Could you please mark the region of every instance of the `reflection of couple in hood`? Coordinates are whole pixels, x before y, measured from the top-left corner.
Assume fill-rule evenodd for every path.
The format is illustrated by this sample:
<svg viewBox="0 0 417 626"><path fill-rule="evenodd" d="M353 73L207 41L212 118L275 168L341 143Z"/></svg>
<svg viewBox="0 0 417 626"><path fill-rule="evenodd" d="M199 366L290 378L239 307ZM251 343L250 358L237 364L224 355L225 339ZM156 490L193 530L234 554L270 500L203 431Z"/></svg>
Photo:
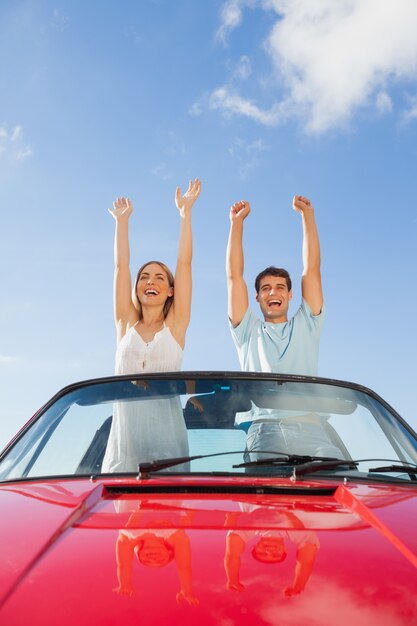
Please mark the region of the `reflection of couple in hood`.
<svg viewBox="0 0 417 626"><path fill-rule="evenodd" d="M181 526L190 521L190 513L184 512L177 506L171 510L165 506L158 511L156 503L126 500L117 503L118 512L132 512L124 528L120 529L116 545L117 576L119 585L113 590L121 595L132 596L134 590L132 578L133 565L135 556L140 564L146 567L157 568L163 567L174 561L177 568L180 584L180 591L175 595L178 603L184 601L191 605L196 606L199 602L192 592L191 552L189 539L183 528L175 529L175 525Z"/></svg>
<svg viewBox="0 0 417 626"><path fill-rule="evenodd" d="M283 529L256 530L256 519L262 516L263 507L243 502L240 506L242 513L234 512L226 515L226 526L230 529L227 534L224 564L227 578L227 588L232 591L243 591L245 588L240 579L241 557L247 545L251 545L251 554L254 559L264 564L277 564L283 562L287 555L286 541L292 542L296 547L296 564L292 585L285 588L283 592L286 597L302 593L311 575L319 546L319 541L315 532L306 530L300 519L292 512L276 510L276 525ZM252 519L252 527L244 530L232 528L239 525L241 514L249 515Z"/></svg>

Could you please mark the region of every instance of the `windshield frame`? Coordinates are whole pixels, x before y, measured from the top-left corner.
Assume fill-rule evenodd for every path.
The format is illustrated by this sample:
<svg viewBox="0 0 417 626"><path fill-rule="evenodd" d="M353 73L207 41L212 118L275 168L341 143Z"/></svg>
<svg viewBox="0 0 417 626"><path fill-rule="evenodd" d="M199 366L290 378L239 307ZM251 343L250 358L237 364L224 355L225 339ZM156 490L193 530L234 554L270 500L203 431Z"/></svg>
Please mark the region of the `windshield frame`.
<svg viewBox="0 0 417 626"><path fill-rule="evenodd" d="M402 451L396 448L396 443L381 416L377 415L373 404L377 401L387 412L389 417L400 424L409 435L417 442L417 434L407 422L398 414L396 410L374 391L362 385L347 381L322 377L315 377L269 373L222 371L180 371L173 372L138 374L120 376L116 375L85 380L73 383L61 389L32 416L0 453L0 464L20 440L52 406L68 395L87 387L92 387L109 383L127 381L168 380L179 381L183 380L192 381L205 380L228 381L232 379L236 381L262 381L298 383L333 386L359 392L369 400L368 409L376 420L398 455L402 459ZM55 476L36 477L40 479L63 478L63 474ZM193 472L189 474L177 473L181 476L195 476L200 472ZM113 473L115 479L127 474L119 473ZM108 474L98 474L95 478L108 477ZM72 478L81 478L84 474L75 474ZM13 480L31 480L31 477L27 477ZM387 481L387 477L379 475L378 478ZM167 475L163 472L159 472L160 476ZM11 482L7 478L2 483ZM66 414L64 410L61 419ZM317 478L322 475L316 474ZM334 479L338 476L333 474ZM174 476L175 472L169 475Z"/></svg>

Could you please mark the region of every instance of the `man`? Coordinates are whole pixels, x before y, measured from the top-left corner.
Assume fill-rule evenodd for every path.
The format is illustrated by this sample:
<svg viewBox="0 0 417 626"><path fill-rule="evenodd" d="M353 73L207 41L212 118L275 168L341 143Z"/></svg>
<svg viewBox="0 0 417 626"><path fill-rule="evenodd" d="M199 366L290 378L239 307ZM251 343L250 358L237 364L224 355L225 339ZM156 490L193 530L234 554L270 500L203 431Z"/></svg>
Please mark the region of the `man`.
<svg viewBox="0 0 417 626"><path fill-rule="evenodd" d="M255 280L256 298L260 306L264 321L259 320L249 309L248 292L243 274L244 264L243 243L243 223L250 211L250 204L245 201L237 202L231 207L230 216L231 225L227 253L228 311L234 341L238 351L241 367L245 371L255 371L311 375L317 375L318 349L324 314L320 266L320 247L313 207L308 199L302 196L294 196L293 207L302 216L303 234L302 304L294 317L288 320L288 308L292 297L291 280L287 271L273 267L265 268Z"/></svg>
<svg viewBox="0 0 417 626"><path fill-rule="evenodd" d="M256 295L264 320L260 320L249 308L248 291L244 277L243 224L250 211L250 204L245 201L235 203L230 210L230 231L227 252L228 312L233 338L237 349L242 370L294 374L316 376L317 371L319 344L324 315L324 308L320 267L320 247L313 207L308 199L302 196L294 196L293 209L301 214L303 229L303 252L302 303L294 317L288 320L288 308L292 297L291 280L287 270L269 266L257 276L255 283ZM254 407L249 415L236 415L236 422L248 430L247 445L252 460L262 456L261 452L270 451L335 457L340 458L341 452L330 440L323 428L319 416L312 414L295 415L288 411Z"/></svg>
<svg viewBox="0 0 417 626"><path fill-rule="evenodd" d="M290 511L280 511L268 506L274 516L277 528L260 530L258 525L265 526L265 507L240 502L241 511L246 517L245 522L251 517L251 525L247 528L239 528L240 513L227 513L225 525L229 530L226 537L226 547L224 563L227 580L227 588L232 591L244 591L245 587L241 580L240 573L242 556L247 545L252 546L251 554L255 560L265 564L278 564L285 560L287 553L287 543L292 542L296 547L296 561L292 585L284 588L283 593L287 597L299 594L303 591L312 573L320 543L315 531L306 530L300 519Z"/></svg>

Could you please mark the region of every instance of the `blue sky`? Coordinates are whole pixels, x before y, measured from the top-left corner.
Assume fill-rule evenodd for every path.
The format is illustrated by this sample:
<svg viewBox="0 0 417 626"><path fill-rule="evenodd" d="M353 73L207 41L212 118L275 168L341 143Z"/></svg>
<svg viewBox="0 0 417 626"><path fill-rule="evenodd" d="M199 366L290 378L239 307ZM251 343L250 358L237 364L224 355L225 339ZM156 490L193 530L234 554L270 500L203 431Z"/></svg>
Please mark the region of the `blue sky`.
<svg viewBox="0 0 417 626"><path fill-rule="evenodd" d="M106 209L119 194L129 196L135 205L131 223L132 271L145 260L157 258L175 266L178 220L174 199L175 187L198 175L203 181L203 191L194 209L194 286L192 319L187 338L184 369L239 369L227 323L224 257L229 225L229 207L235 200L249 199L253 210L245 225L246 278L256 307L252 286L255 275L269 263L288 268L294 281L293 314L300 300L301 224L290 203L294 194L308 195L315 207L322 248L322 264L327 316L321 347L319 374L353 381L372 387L417 428L414 388L416 374L417 242L417 6L414 0L242 0L33 1L3 0L0 6L0 238L2 302L0 309L0 446L60 387L77 380L113 373L115 340L112 313L112 269L113 221Z"/></svg>

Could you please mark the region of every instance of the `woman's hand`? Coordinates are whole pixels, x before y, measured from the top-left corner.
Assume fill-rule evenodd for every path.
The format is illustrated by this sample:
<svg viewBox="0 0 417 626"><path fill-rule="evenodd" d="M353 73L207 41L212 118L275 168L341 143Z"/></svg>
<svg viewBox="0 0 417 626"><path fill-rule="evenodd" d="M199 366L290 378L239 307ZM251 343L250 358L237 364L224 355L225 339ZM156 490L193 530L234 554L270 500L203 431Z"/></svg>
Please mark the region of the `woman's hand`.
<svg viewBox="0 0 417 626"><path fill-rule="evenodd" d="M183 216L190 211L195 201L198 197L200 193L201 189L201 182L197 177L194 182L191 179L189 182L189 186L183 197L179 187L176 188L176 192L175 201L181 217L185 217Z"/></svg>
<svg viewBox="0 0 417 626"><path fill-rule="evenodd" d="M231 591L234 591L241 592L245 590L245 586L239 581L233 582L233 583L228 581L227 584L227 589Z"/></svg>
<svg viewBox="0 0 417 626"><path fill-rule="evenodd" d="M134 591L133 587L129 586L124 586L120 585L112 590L119 595L131 597L133 595Z"/></svg>
<svg viewBox="0 0 417 626"><path fill-rule="evenodd" d="M116 200L113 204L113 209L108 209L109 213L113 216L116 221L128 220L129 217L133 211L133 207L130 200L127 198L121 197Z"/></svg>

